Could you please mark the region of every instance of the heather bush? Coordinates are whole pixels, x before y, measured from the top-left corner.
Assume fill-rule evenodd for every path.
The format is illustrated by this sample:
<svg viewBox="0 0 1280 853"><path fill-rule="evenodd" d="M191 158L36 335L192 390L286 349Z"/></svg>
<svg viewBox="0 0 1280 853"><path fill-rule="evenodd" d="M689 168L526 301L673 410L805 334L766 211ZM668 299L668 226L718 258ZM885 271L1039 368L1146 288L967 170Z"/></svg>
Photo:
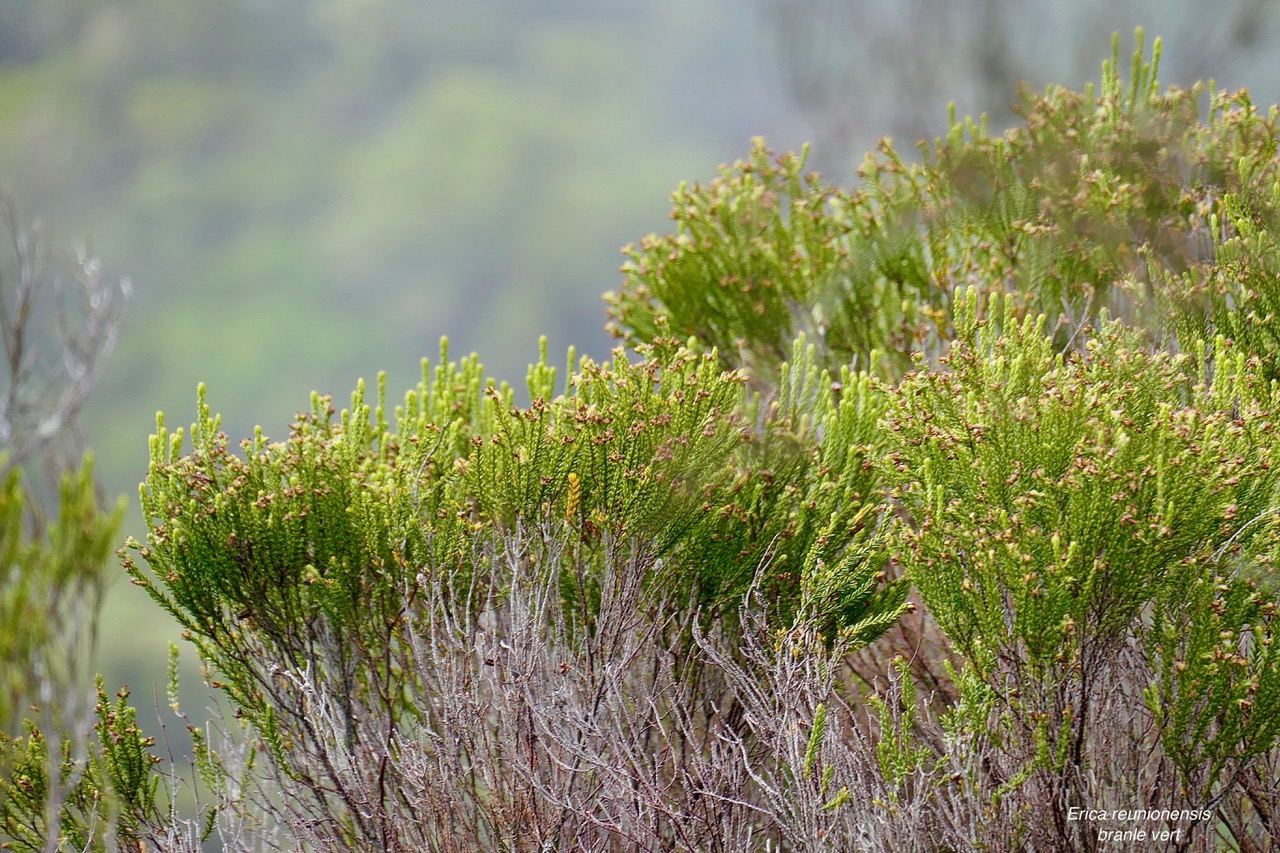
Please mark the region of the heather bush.
<svg viewBox="0 0 1280 853"><path fill-rule="evenodd" d="M767 597L777 619L822 625L830 642L865 643L882 633L905 607L905 584L879 582L886 559L869 519L876 497L865 439L879 410L867 392L813 405L814 368L800 360L791 390L766 410L745 404L742 377L670 343L659 343L638 363L581 361L562 394L553 397L556 371L543 359L529 371L530 406L515 408L511 389L484 384L475 360L424 368L424 380L395 411L397 430L389 429L384 398L371 410L359 389L340 418L321 396L284 443L255 438L234 455L205 404L191 431L193 451L183 456L185 433L159 429L141 501L153 528L147 544L130 544L151 572L123 557L135 581L181 624L244 719L261 738L291 807L319 843L403 847L445 843L449 836L414 836L433 818L455 832L460 802L475 802L474 839L583 843L608 828L576 829L580 809L546 802L559 788L580 789L577 751L623 744L649 756L651 745L589 731L609 691L632 687L650 699L654 739L675 713L707 716L716 678L698 658L698 637L713 635L730 644L741 628L736 618L749 588ZM557 726L566 753L537 758L551 735L537 732L559 695L582 706ZM463 752L449 773L400 775L404 749L436 762L450 750ZM817 429L840 445L824 455L803 440ZM528 792L515 782L522 761L532 761ZM670 691L696 690L672 711ZM465 702L475 713L458 718L449 703ZM664 656L683 660L671 672L658 665ZM533 679L516 698L505 687ZM377 786L363 776L377 767Z"/></svg>
<svg viewBox="0 0 1280 853"><path fill-rule="evenodd" d="M900 154L887 139L860 166L861 186L842 190L804 173L804 154L777 157L758 139L747 159L726 167L709 186L681 186L673 196L674 235L651 235L627 249L621 290L606 295L613 333L628 343L663 334L692 336L730 367L746 366L769 379L800 332L819 345L829 369L853 363L895 379L912 366L911 353L923 353L933 365L953 338L955 294L969 287L1008 294L1017 316L1045 316L1056 349L1080 349L1104 312L1150 334L1152 344L1178 352L1181 343L1226 334L1247 352L1264 356L1263 370L1273 376L1275 277L1270 274L1278 181L1276 113L1259 113L1245 91L1219 91L1211 85L1160 90L1157 78L1160 43L1146 62L1140 30L1127 82L1121 79L1117 36L1099 86L1077 92L1061 87L1021 95L1022 124L996 136L982 120L952 118L950 132L932 144L921 142L918 163Z"/></svg>
<svg viewBox="0 0 1280 853"><path fill-rule="evenodd" d="M1097 90L1023 93L1025 124L997 137L981 122L964 120L910 163L887 142L863 164L861 186L845 191L803 173L804 154L773 158L762 142L708 186L681 187L673 197L676 232L628 247L622 290L608 296L614 333L629 343L677 332L771 388L788 339L806 334L826 367L861 366L887 400L881 427L893 434L877 457L892 576L906 576L918 603L878 643L849 657L849 672L874 694L890 672L904 679L896 723L875 720L891 704L869 695L862 725L896 761L883 778L912 782L887 810L910 821L911 831L866 842L874 849L1094 849L1101 831L1132 829L1132 823L1071 820L1071 809L1167 808L1213 812L1212 821L1143 825L1149 831L1184 829L1169 845L1271 849L1276 841L1277 739L1274 704L1277 669L1272 642L1275 615L1274 336L1271 211L1276 197L1276 113L1259 114L1245 93L1158 88L1155 59L1145 62L1140 37L1126 85L1115 53Z"/></svg>
<svg viewBox="0 0 1280 853"><path fill-rule="evenodd" d="M1198 341L1195 357L1144 350L1141 337L1113 321L1090 337L1084 353L1055 354L1051 339L1030 318L1019 322L999 298L981 319L972 292L957 299L957 334L941 370L908 374L898 386L885 423L900 441L882 464L903 473L889 495L902 506L891 548L968 669L957 705L979 701L1010 794L1039 804L1023 827L1031 846L1087 846L1091 826L1067 821L1068 810L1106 801L1178 809L1241 805L1237 776L1274 749L1280 729L1280 669L1272 639L1277 628L1272 563L1276 548L1275 385L1261 376L1256 356L1247 360L1219 336L1211 353ZM1166 784L1136 791L1109 763L1156 767ZM1130 694L1125 706L1109 701L1117 691Z"/></svg>
<svg viewBox="0 0 1280 853"><path fill-rule="evenodd" d="M129 773L125 751L136 733L128 710L104 719L105 698L100 697L96 716L87 663L96 642L97 617L124 508L122 501L112 509L99 495L91 458L78 439L77 415L116 339L128 286L107 279L101 262L83 251L68 257L47 245L39 226L23 218L11 198L0 198L4 240L0 248L0 338L5 346L0 376L0 847L53 849L60 838L84 840L109 834L104 813L129 811L110 796L104 773ZM124 738L112 761L102 761L102 750L113 735ZM128 817L121 820L121 838L129 835Z"/></svg>

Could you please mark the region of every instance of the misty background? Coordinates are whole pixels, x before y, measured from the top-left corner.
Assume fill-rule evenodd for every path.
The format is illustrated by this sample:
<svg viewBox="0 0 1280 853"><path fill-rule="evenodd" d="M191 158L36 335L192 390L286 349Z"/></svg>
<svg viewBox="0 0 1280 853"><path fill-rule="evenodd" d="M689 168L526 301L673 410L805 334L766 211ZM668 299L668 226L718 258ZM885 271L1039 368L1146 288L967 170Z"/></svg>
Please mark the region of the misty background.
<svg viewBox="0 0 1280 853"><path fill-rule="evenodd" d="M1280 12L1272 2L1005 2L994 0L646 0L607 4L571 0L0 0L0 186L57 248L85 245L132 288L119 342L82 414L82 431L107 494L131 501L124 535L146 533L136 503L158 410L172 427L191 423L199 381L233 442L260 426L279 439L314 388L344 406L358 378L388 372L391 402L399 401L447 334L452 358L477 352L493 377L519 386L544 334L556 365L569 344L598 359L609 355L601 293L617 287L620 246L668 228L668 195L681 180L706 182L761 135L779 152L813 142L810 165L847 186L866 151L887 134L905 151L945 130L949 100L964 114L990 113L993 130L1014 124L1017 85L1082 87L1097 75L1117 30L1126 71L1136 25L1164 38L1161 83L1186 86L1212 76L1224 88L1248 87L1259 105L1280 100ZM109 598L97 653L110 690L128 681L143 706L162 675L174 625L121 572Z"/></svg>

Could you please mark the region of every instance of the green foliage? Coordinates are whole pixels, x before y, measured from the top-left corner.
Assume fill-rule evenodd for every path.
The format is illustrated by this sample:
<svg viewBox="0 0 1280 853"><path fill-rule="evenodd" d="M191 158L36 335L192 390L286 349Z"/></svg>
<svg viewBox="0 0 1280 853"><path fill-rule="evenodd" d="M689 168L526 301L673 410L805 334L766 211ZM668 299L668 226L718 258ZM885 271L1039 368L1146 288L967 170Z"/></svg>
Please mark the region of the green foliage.
<svg viewBox="0 0 1280 853"><path fill-rule="evenodd" d="M897 390L887 421L903 447L885 459L889 469L907 474L894 494L918 522L918 529L899 528L916 583L945 630L972 656L975 642L994 649L1025 647L1023 662L1035 670L1065 662L1077 647L1113 643L1168 581L1170 569L1186 556L1228 544L1247 557L1252 541L1266 542L1267 525L1251 524L1273 507L1280 484L1273 462L1277 438L1266 416L1275 406L1274 390L1218 339L1212 376L1188 377L1185 358L1143 352L1119 324L1110 324L1089 344L1087 356L1055 356L1050 340L1030 319L1019 323L997 299L988 320L979 320L974 295L958 301L958 338L944 361L948 370L909 375Z"/></svg>
<svg viewBox="0 0 1280 853"><path fill-rule="evenodd" d="M1247 359L1219 335L1209 356L1198 342L1196 359L1141 348L1141 337L1117 322L1106 323L1088 343L1085 354L1058 355L1040 323L1018 319L1005 300L993 295L982 317L972 290L957 301L957 336L940 370L908 374L894 391L885 422L900 444L883 462L887 476L899 476L889 495L904 508L890 544L932 613L982 683L968 682L1003 715L999 731L1027 720L1034 735L1021 769L996 793L1008 794L1037 772L1061 774L1068 765L1080 766L1091 694L1129 643L1142 643L1155 676L1146 693L1160 742L1191 791L1205 800L1223 795L1224 768L1241 766L1273 750L1280 735L1280 667L1271 644L1276 606L1239 569L1270 576L1279 532L1273 518L1280 490L1274 417L1277 387L1263 376L1257 356Z"/></svg>
<svg viewBox="0 0 1280 853"><path fill-rule="evenodd" d="M1260 354L1267 359L1261 368L1268 377L1278 377L1275 355L1280 349L1276 322L1280 308L1280 291L1277 287L1277 230L1280 225L1280 176L1277 172L1276 142L1277 130L1275 111L1264 119L1245 102L1225 109L1221 121L1235 128L1243 149L1234 153L1244 176L1238 179L1239 189L1224 194L1220 208L1210 211L1199 240L1215 234L1215 264L1192 267L1180 275L1166 277L1162 289L1176 311L1175 329L1181 339L1193 339L1216 332L1225 335L1244 351Z"/></svg>
<svg viewBox="0 0 1280 853"><path fill-rule="evenodd" d="M539 530L573 555L559 584L563 605L582 631L596 631L609 549L620 542L654 564L656 593L697 605L707 621L732 617L763 561L776 567L766 582L780 615L821 620L830 637L865 645L889 627L905 606L906 586L881 584L884 553L874 545L874 423L883 405L869 379L844 372L840 399L801 341L792 384L773 405L746 404L742 377L665 339L642 349L643 360L598 364L583 358L560 393L545 354L528 372L529 407L516 407L511 388L486 382L475 358L423 368L423 380L388 421L384 381L375 407L366 404L362 385L340 415L318 394L285 441L272 444L260 432L234 453L200 391L198 417L188 433L167 431L161 416L141 500L151 530L146 544L131 541L121 556L134 581L175 618L281 765L300 775L304 772L293 750L320 742L305 711L307 696L284 672L304 672L354 705L373 702L394 724L415 719L412 634L427 616L416 602L427 585L446 578L459 609L478 608L503 589L476 589L493 574L485 569L506 534Z"/></svg>
<svg viewBox="0 0 1280 853"><path fill-rule="evenodd" d="M60 757L51 762L49 737L29 722L24 737L0 736L0 753L13 762L11 771L0 776L0 845L5 849L43 851L49 839L56 838L59 849L98 851L139 848L152 827L164 824L155 802L160 780L152 768L161 760L150 752L155 740L141 734L127 689L120 691L112 703L98 679L95 732L96 743L87 760L75 758L70 740L62 739L54 749ZM57 773L56 784L51 786L49 772ZM50 823L50 808L56 809L55 821Z"/></svg>
<svg viewBox="0 0 1280 853"><path fill-rule="evenodd" d="M1023 126L993 137L983 121L964 119L910 164L887 144L863 163L861 186L845 191L804 173L804 155L774 158L761 142L708 186L682 186L673 197L675 232L628 248L622 289L607 296L614 334L633 344L677 331L747 372L756 387L776 390L779 414L764 429L776 449L785 435L805 433L830 408L812 389L819 370L857 364L881 379L860 376L868 426L817 446L854 449L872 468L864 475L835 464L862 497L841 502L840 533L811 542L839 542L856 573L871 564L905 571L960 663L915 647L903 707L880 697L879 770L898 792L909 772L932 773L912 682L947 685L946 750L986 750L983 771L961 773L967 791L987 790L989 814L1008 813L1011 836L1050 845L1076 844L1024 798L1048 797L1052 814L1065 802L1093 802L1088 773L1108 774L1097 726L1124 729L1136 750L1163 757L1189 803L1225 802L1266 813L1267 797L1238 787L1244 769L1275 761L1279 666L1272 649L1277 535L1276 404L1278 201L1276 111L1260 114L1245 92L1158 87L1159 41L1148 63L1140 34L1126 84L1120 78L1118 40L1098 88L1023 93ZM806 560L803 612L820 619L860 586L841 577L843 560L814 552ZM781 362L789 340L813 340L808 357L800 380Z"/></svg>
<svg viewBox="0 0 1280 853"><path fill-rule="evenodd" d="M1277 190L1275 113L1260 115L1245 92L1220 92L1202 87L1158 89L1159 42L1147 63L1140 32L1127 85L1120 80L1118 39L1099 86L1079 93L1060 87L1023 95L1023 125L993 136L983 121L951 119L951 129L912 164L886 143L861 166L862 185L849 191L828 187L816 175L803 175L803 156L773 157L761 143L707 186L681 187L674 196L675 235L651 235L629 250L621 291L607 295L614 335L641 342L670 329L718 349L724 359L771 383L788 341L805 332L821 342L826 366L865 363L896 377L909 368L913 351L936 360L955 333L954 299L961 288L1008 292L1017 316L1045 316L1056 350L1080 349L1105 310L1171 347L1223 332L1248 352L1268 357L1276 351L1274 250Z"/></svg>
<svg viewBox="0 0 1280 853"><path fill-rule="evenodd" d="M811 772L818 755L825 732L827 717L827 707L820 703L816 709L810 732L810 736L803 760L802 773L807 777Z"/></svg>
<svg viewBox="0 0 1280 853"><path fill-rule="evenodd" d="M839 637L855 647L872 642L895 624L906 609L907 583L896 582L881 586L886 574L877 567L885 565L886 557L881 543L868 544L867 528L859 526L875 505L868 503L853 520L848 530L838 530L834 516L831 526L819 533L806 557L801 574L802 582L799 618L812 621L826 637ZM852 543L845 537L854 536Z"/></svg>
<svg viewBox="0 0 1280 853"><path fill-rule="evenodd" d="M105 281L99 261L83 252L72 269L43 242L37 227L27 225L11 200L1 199L7 248L0 260L0 337L4 341L3 393L0 405L0 673L0 846L41 838L40 821L57 821L64 801L75 815L63 821L67 831L85 837L104 831L90 828L100 792L95 780L66 800L85 763L84 742L90 723L87 661L95 650L99 611L106 584L106 566L124 511L123 499L112 511L103 507L98 496L92 456L83 452L77 437L77 415L101 362L111 351L126 289Z"/></svg>
<svg viewBox="0 0 1280 853"><path fill-rule="evenodd" d="M747 587L762 561L772 566L769 591L786 619L797 600L804 618L816 620L831 640L838 628L878 636L903 610L906 587L897 583L878 588L887 555L878 547L878 512L881 502L882 479L871 463L884 449L885 434L876 426L885 409L884 388L865 373L843 368L836 379L819 365L818 349L802 336L793 343L790 360L779 365L779 387L767 398L755 393L746 406L745 422L755 425L733 461L734 478L718 511L719 522L694 545L706 560L737 568L726 594ZM857 628L860 617L874 615L877 619Z"/></svg>
<svg viewBox="0 0 1280 853"><path fill-rule="evenodd" d="M721 176L706 187L682 185L673 195L672 217L679 228L675 235L645 237L638 246L626 246L625 282L621 292L606 294L613 334L631 343L670 333L696 336L704 346L717 349L727 365L746 365L772 381L794 338L806 331L822 344L827 364L849 363L856 355L865 359L901 331L904 288L917 278L922 261L911 233L901 222L877 218L872 211L889 205L823 184L816 174L804 174L805 155L784 154L775 161L762 139L755 139L749 159L721 169Z"/></svg>
<svg viewBox="0 0 1280 853"><path fill-rule="evenodd" d="M893 797L915 776L924 770L932 754L929 749L916 741L913 726L918 710L914 682L910 676L908 663L903 657L893 660L892 671L886 674L897 686L897 694L888 699L878 696L872 696L869 703L877 718L879 735L876 745L876 757L880 771L888 783Z"/></svg>
<svg viewBox="0 0 1280 853"><path fill-rule="evenodd" d="M1277 652L1277 605L1248 582L1223 573L1211 554L1191 556L1176 568L1173 580L1157 601L1148 638L1149 654L1158 662L1156 677L1145 693L1163 744L1189 787L1206 801L1218 792L1231 768L1265 754L1280 738L1280 656Z"/></svg>
<svg viewBox="0 0 1280 853"><path fill-rule="evenodd" d="M706 501L717 494L729 456L743 440L736 413L742 407L742 384L738 376L722 373L711 360L672 349L652 351L648 360L631 366L619 350L616 362L598 365L584 359L565 396L553 401L554 373L542 364L532 368L529 384L533 402L526 411L511 406L511 395L490 390L487 415L479 427L492 438L464 461L464 493L475 496L482 517L513 523L519 516L534 517L542 507L565 505L566 519L616 536L637 535L651 542L660 556L684 539L696 537L699 519L711 510ZM572 475L574 481L572 507L568 501Z"/></svg>
<svg viewBox="0 0 1280 853"><path fill-rule="evenodd" d="M104 572L124 510L123 501L110 514L101 510L95 490L92 460L87 456L80 470L66 473L61 480L57 519L38 533L29 532L28 496L20 468L9 469L0 487L0 596L0 732L16 735L28 704L36 701L42 687L53 695L70 688L65 679L69 659L81 650L67 647L81 632L83 621L94 619L105 577Z"/></svg>

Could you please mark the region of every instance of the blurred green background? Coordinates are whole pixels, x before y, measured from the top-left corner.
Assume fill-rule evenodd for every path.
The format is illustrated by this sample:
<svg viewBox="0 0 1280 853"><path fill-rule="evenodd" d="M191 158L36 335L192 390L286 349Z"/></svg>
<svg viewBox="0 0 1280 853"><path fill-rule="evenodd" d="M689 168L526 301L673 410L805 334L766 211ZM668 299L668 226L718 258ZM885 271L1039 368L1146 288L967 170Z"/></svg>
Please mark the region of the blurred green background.
<svg viewBox="0 0 1280 853"><path fill-rule="evenodd" d="M493 376L519 385L544 333L558 362L569 343L598 358L608 355L601 293L616 286L620 246L667 227L668 194L680 180L709 180L717 165L747 153L752 135L763 135L780 151L813 140L812 164L840 182L851 182L862 153L887 133L904 143L943 132L949 99L964 113L990 112L995 128L1012 124L1016 83L1081 85L1094 78L1117 30L1127 57L1136 24L1166 38L1162 81L1186 85L1210 75L1231 88L1247 84L1262 104L1277 98L1277 3L1235 0L1209 7L1189 2L1019 3L996 0L635 0L625 3L410 0L0 0L0 186L62 246L84 240L133 291L120 343L84 413L83 429L108 493L135 498L157 409L173 427L190 421L200 380L234 440L259 425L279 437L314 388L344 402L358 379L386 370L396 400L448 334L454 356L478 351ZM162 677L171 624L135 587L118 582L110 598L98 655L110 686L129 681L140 698ZM125 532L142 537L143 524L134 506Z"/></svg>

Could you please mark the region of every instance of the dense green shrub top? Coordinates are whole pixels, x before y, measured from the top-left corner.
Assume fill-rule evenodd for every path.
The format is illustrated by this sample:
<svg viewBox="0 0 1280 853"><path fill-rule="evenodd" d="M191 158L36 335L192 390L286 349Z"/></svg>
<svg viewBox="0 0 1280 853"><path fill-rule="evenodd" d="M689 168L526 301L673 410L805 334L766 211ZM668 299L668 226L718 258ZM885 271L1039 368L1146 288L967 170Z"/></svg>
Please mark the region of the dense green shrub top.
<svg viewBox="0 0 1280 853"><path fill-rule="evenodd" d="M333 668L345 691L372 689L367 679L409 677L389 656L406 652L417 586L447 574L461 603L506 532L547 524L574 544L579 562L592 567L582 582L562 582L563 603L588 627L594 619L610 542L640 550L656 563L652 582L664 592L686 589L712 619L732 617L763 561L778 567L765 582L781 615L805 610L850 635L869 639L885 629L903 605L904 585L878 591L876 560L849 543L871 541L868 512L879 498L871 459L881 402L865 378L844 377L849 389L837 403L802 347L783 393L769 405L745 401L743 377L668 341L659 341L631 364L620 350L613 364L583 359L557 396L555 371L543 358L529 373L530 406L516 407L512 389L485 383L475 358L424 369L424 380L394 412L396 428L389 426L384 388L375 408L365 404L361 388L338 419L327 398L316 396L285 442L272 443L260 434L233 453L201 396L200 417L188 433L160 428L152 443L153 464L140 496L151 527L148 544L132 546L151 571L124 557L131 574L182 626L205 660L215 665L237 705L268 731L282 723L263 695L268 663ZM326 660L317 651L331 635L341 639L344 659ZM413 715L412 707L392 707L389 713ZM383 686L390 696L403 695L403 687Z"/></svg>
<svg viewBox="0 0 1280 853"><path fill-rule="evenodd" d="M1083 348L1085 328L1103 312L1149 331L1154 342L1178 350L1180 340L1225 334L1248 352L1270 357L1276 352L1275 223L1280 222L1276 112L1259 113L1244 90L1159 88L1156 77L1160 49L1148 65L1139 42L1127 83L1121 80L1117 53L1104 67L1102 85L1079 92L1060 87L1023 95L1023 125L994 136L983 121L953 119L947 136L921 148L920 162L905 160L887 141L861 165L862 185L846 191L804 172L804 155L773 156L759 139L747 159L724 168L709 186L681 186L673 196L674 234L650 236L628 248L622 290L607 296L614 334L638 342L666 333L694 336L730 365L750 364L767 378L787 356L790 340L803 331L822 344L829 365L869 363L895 377L908 368L913 351L936 357L954 334L954 294L967 287L1010 293L1019 316L1045 315L1056 348Z"/></svg>

